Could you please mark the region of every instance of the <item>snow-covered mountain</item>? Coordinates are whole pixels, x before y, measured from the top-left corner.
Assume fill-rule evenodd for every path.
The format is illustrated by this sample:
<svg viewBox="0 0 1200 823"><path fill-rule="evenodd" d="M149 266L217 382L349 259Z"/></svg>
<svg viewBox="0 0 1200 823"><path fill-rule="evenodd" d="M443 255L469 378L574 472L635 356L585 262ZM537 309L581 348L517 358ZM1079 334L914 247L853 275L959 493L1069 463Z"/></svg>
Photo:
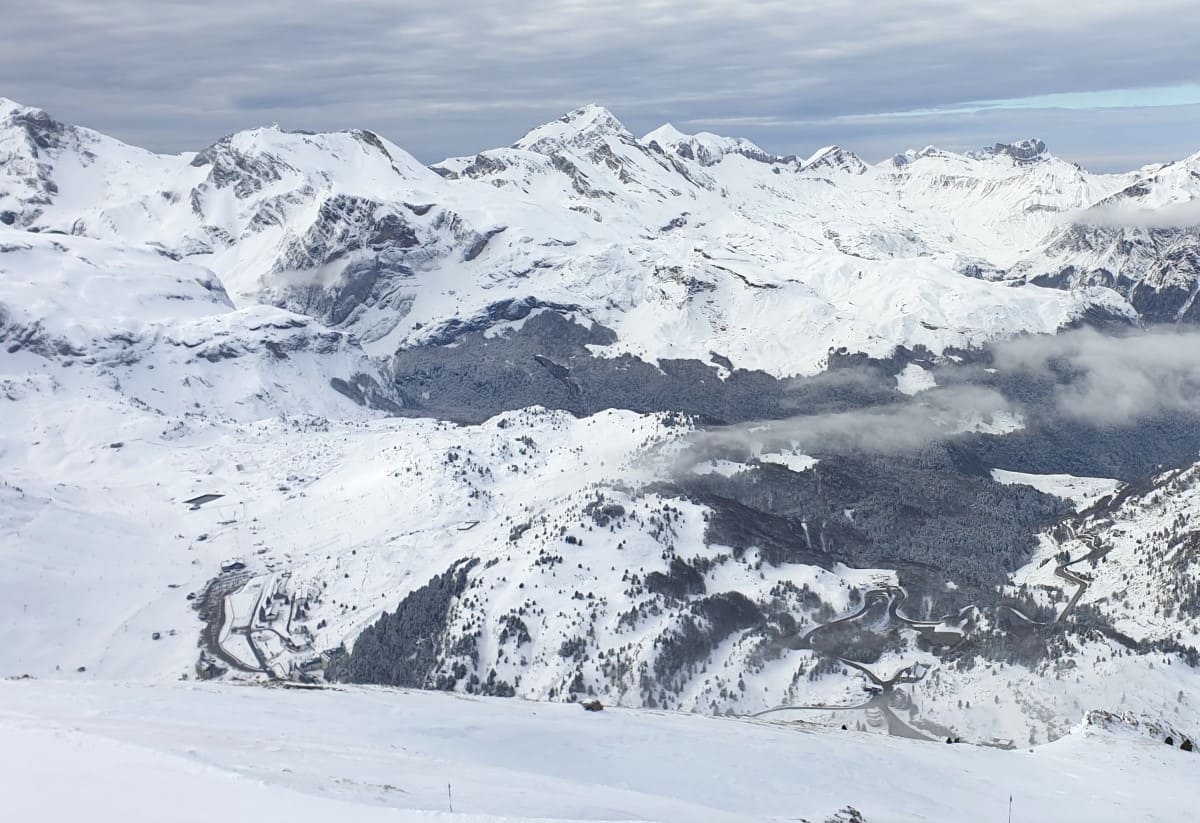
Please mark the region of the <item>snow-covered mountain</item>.
<svg viewBox="0 0 1200 823"><path fill-rule="evenodd" d="M155 155L7 100L0 104L0 675L159 681L184 677L376 684L789 720L1007 747L1056 740L1079 726L1131 726L1194 738L1199 633L1193 531L1200 418L1193 410L1200 365L1163 344L1137 361L1085 354L1083 325L1123 335L1150 321L1195 322L1197 158L1117 175L1089 174L1032 139L958 155L931 147L872 164L839 147L774 157L747 140L660 127L639 139L604 108L589 105L532 130L512 145L426 166L373 132L291 133L272 127L233 134L194 154ZM1165 377L1133 384L1142 395L1169 388L1170 403L1115 403L1106 417L1080 408L1108 361L1119 371L1161 355ZM1038 357L1032 348L1052 340L1076 341Z"/></svg>
<svg viewBox="0 0 1200 823"><path fill-rule="evenodd" d="M10 393L91 393L100 384L126 402L162 413L248 420L284 413L358 417L356 404L391 411L401 410L399 401L378 364L367 357L350 334L324 326L310 317L259 303L237 310L212 270L173 259L150 247L68 236L7 232L0 239L0 336L10 367L2 377Z"/></svg>
<svg viewBox="0 0 1200 823"><path fill-rule="evenodd" d="M1200 257L1197 228L1200 223L1197 195L1200 191L1200 155L1194 155L1182 161L1141 170L1125 188L1076 213L1039 242L1039 248L1014 267L1014 273L1032 282L1064 288L1099 285L1114 289L1123 295L1145 320L1152 322L1196 322L1200 315L1196 301Z"/></svg>
<svg viewBox="0 0 1200 823"><path fill-rule="evenodd" d="M214 270L238 305L267 301L354 332L377 355L511 324L539 305L570 307L576 320L612 328L616 339L595 352L606 357L627 352L643 359L728 357L738 368L762 369L778 377L822 370L832 347L884 357L896 345L941 351L1023 331L1045 332L1098 315L1133 318L1129 303L1107 288L1118 276L1056 277L1068 263L1057 259L1072 217L1128 190L1146 173L1095 176L1050 155L1040 143L1028 141L962 156L929 148L871 166L836 146L801 157L772 157L748 141L660 128L638 140L608 110L591 105L534 129L511 146L423 167L402 150L369 131L301 135L268 128L234 134L195 154L156 156L85 129L58 123L43 112L6 101L0 108L0 220L14 227L149 244ZM1183 175L1161 171L1157 205L1192 197ZM1172 305L1181 302L1157 273L1141 285ZM1135 267L1134 253L1090 267ZM1185 266L1170 276L1195 280ZM1013 287L1024 282L1065 288Z"/></svg>

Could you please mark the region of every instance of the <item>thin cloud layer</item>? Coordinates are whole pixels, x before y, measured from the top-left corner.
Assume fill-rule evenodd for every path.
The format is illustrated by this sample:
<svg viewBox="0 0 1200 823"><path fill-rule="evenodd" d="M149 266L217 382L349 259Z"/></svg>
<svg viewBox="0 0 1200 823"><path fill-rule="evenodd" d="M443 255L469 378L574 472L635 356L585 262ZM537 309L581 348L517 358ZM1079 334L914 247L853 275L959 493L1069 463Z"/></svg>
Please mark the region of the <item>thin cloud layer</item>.
<svg viewBox="0 0 1200 823"><path fill-rule="evenodd" d="M1185 130L1116 129L1103 154L1091 133L1106 119L1087 107L1030 111L944 112L964 103L1186 85L1200 77L1200 54L1194 48L1195 3L1176 0L1102 0L1087 7L1016 0L1001 4L939 0L745 4L702 0L656 0L632 5L543 0L520 4L361 0L354 2L173 2L48 0L35 6L13 4L0 31L0 93L157 150L194 149L229 131L275 121L292 128L372 127L427 161L511 142L528 128L588 101L608 105L636 132L670 121L703 127L743 121L742 133L776 152L802 154L818 145L839 141L875 158L930 141L958 149L1037 133L1059 153L1125 164L1191 153ZM1160 120L1177 109L1175 123L1196 121L1195 106L1159 107L1154 115L1122 109L1126 125L1143 117ZM920 112L902 124L870 114ZM1150 37L1132 39L1128 34L1162 20Z"/></svg>
<svg viewBox="0 0 1200 823"><path fill-rule="evenodd" d="M757 422L701 431L692 440L693 449L683 456L686 461L694 462L731 450L755 455L780 448L796 448L820 453L863 452L886 454L909 452L964 431L992 428L991 424L998 419L1015 420L1019 410L999 392L985 387L960 385L931 390L908 402L829 414L803 415L787 419Z"/></svg>
<svg viewBox="0 0 1200 823"><path fill-rule="evenodd" d="M1065 416L1101 425L1124 425L1153 416L1178 412L1200 413L1200 331L1171 328L1133 335L1108 336L1086 329L1055 336L1025 338L1009 342L997 348L996 365L998 369L1043 375L1070 373L1078 376L1058 391L1056 399L1058 410Z"/></svg>
<svg viewBox="0 0 1200 823"><path fill-rule="evenodd" d="M1161 328L1130 334L1109 337L1091 329L1013 339L994 346L994 366L1002 373L1049 381L1056 384L1048 407L1028 408L992 388L958 381L926 391L902 402L829 414L800 415L787 419L754 422L700 431L690 439L690 447L681 454L677 470L682 471L711 456L751 456L782 448L794 448L820 454L856 452L883 454L908 453L966 432L1005 433L1028 419L1058 419L1104 427L1128 426L1151 418L1177 414L1200 415L1200 330L1182 328ZM968 380L973 366L942 376Z"/></svg>
<svg viewBox="0 0 1200 823"><path fill-rule="evenodd" d="M1140 207L1131 203L1112 203L1096 206L1072 215L1071 221L1093 226L1123 228L1128 227L1159 229L1190 228L1200 226L1200 199L1171 203L1154 208Z"/></svg>

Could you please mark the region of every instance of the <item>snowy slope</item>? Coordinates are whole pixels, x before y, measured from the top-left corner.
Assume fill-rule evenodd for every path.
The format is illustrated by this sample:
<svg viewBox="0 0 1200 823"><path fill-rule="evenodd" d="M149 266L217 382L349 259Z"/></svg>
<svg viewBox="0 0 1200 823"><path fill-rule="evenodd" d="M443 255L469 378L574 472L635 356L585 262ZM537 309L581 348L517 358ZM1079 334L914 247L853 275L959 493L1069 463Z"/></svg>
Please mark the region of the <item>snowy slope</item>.
<svg viewBox="0 0 1200 823"><path fill-rule="evenodd" d="M1079 477L1064 474L1052 475L1041 475L993 469L992 476L1000 483L1028 485L1050 494L1073 501L1078 510L1086 509L1099 500L1116 492L1122 484L1118 481L1105 478Z"/></svg>
<svg viewBox="0 0 1200 823"><path fill-rule="evenodd" d="M1028 585L1061 588L1064 581L1050 576L1046 558L1063 551L1082 562L1072 568L1089 582L1079 601L1109 618L1116 629L1141 643L1171 642L1186 647L1200 647L1200 534L1195 521L1200 511L1200 464L1169 471L1140 486L1129 488L1083 513L1079 521L1044 537L1041 553L1016 579Z"/></svg>
<svg viewBox="0 0 1200 823"><path fill-rule="evenodd" d="M794 705L860 705L866 697L863 675L803 647L778 655L768 640L772 633L804 631L856 610L864 591L896 585L895 573L820 560L779 562L761 548L736 549L708 537L711 509L661 485L670 482L693 425L675 415L609 411L585 419L538 409L504 413L477 427L388 417L387 377L348 334L267 305L235 309L211 271L143 246L5 229L0 264L4 428L0 435L2 569L0 573L0 647L3 674L154 679L196 675L198 657L235 677L313 675L341 645L354 650L364 629L438 577L467 563L460 594L424 615L435 621L424 629L443 644L412 683L539 699L578 699L593 694L623 704L744 713ZM922 719L978 740L1058 736L1090 708L1125 709L1117 693L1079 702L1101 677L1056 692L1036 667L1012 665L966 682L908 636L877 663L884 674L919 662L936 672L912 689ZM766 449L719 463L727 475L773 469L799 476L822 465L796 449ZM1006 684L1016 679L1045 694L1036 711ZM1183 667L1166 682L1171 693L1196 690L1195 678ZM834 725L870 719L860 710L849 715L812 713L812 720ZM1123 660L1128 678L1145 681L1149 658ZM1082 643L1070 654L1083 661L1112 651ZM955 703L967 692L986 708L963 715ZM193 510L184 502L204 493L224 496ZM225 612L200 611L211 593ZM1174 717L1172 706L1155 707L1158 717ZM234 560L246 567L226 577Z"/></svg>
<svg viewBox="0 0 1200 823"><path fill-rule="evenodd" d="M1005 818L1011 794L1013 820L1180 821L1200 799L1194 775L1195 756L1164 745L1142 726L1100 717L1061 741L1025 752L956 747L791 726L611 709L594 715L566 706L363 689L313 693L170 685L155 687L25 681L0 683L0 728L7 742L0 764L10 779L7 805L20 819L66 819L84 815L98 819L151 820L206 820L222 809L258 818L428 821L617 820L667 821L863 820L868 823ZM71 792L44 791L59 780L71 784ZM851 806L861 817L834 816Z"/></svg>
<svg viewBox="0 0 1200 823"><path fill-rule="evenodd" d="M784 714L835 727L869 721L864 676L804 648L772 654L764 638L789 626L805 631L856 610L862 591L895 585L895 572L768 560L763 550L735 551L707 538L708 507L656 491L691 429L666 416L611 411L583 419L540 410L507 413L478 427L423 420L286 416L249 422L221 414L156 409L132 401L104 380L63 384L64 377L31 375L6 382L5 429L0 435L0 543L4 544L0 589L15 594L0 601L0 674L160 680L196 676L198 655L238 678L262 679L255 668L301 678L341 643L356 649L362 631L438 577L468 561L461 592L439 605L429 601L410 630L437 643L437 654L411 670L412 684L539 699L572 700L595 694L610 703L738 714L794 705L859 706L858 711ZM1160 719L1185 719L1200 690L1194 671L1157 655L1124 656L1109 641L1077 641L1066 654L1081 680L1054 679L1054 664L992 663L961 671L909 639L870 667L886 676L918 662L933 671L906 691L904 717L952 730L976 742L999 738L1042 741L1063 734L1089 709L1152 710ZM724 461L744 472L762 464L807 473L821 464L795 452L770 452L747 464ZM230 597L224 617L195 612L216 577ZM183 502L203 493L225 495L194 510ZM208 631L241 665L215 654ZM1155 684L1125 701L1130 684ZM222 574L233 560L246 570ZM249 633L265 661L246 645Z"/></svg>
<svg viewBox="0 0 1200 823"><path fill-rule="evenodd" d="M252 420L278 413L358 415L352 386L358 386L359 404L396 408L377 365L367 358L352 335L326 328L312 318L261 304L237 310L212 271L171 259L149 248L81 238L36 234L0 228L0 339L5 345L2 375L12 398L28 393L60 393L72 399L102 388L139 407L181 416L188 414ZM330 386L335 379L347 388L340 394Z"/></svg>
<svg viewBox="0 0 1200 823"><path fill-rule="evenodd" d="M1200 154L1181 161L1145 169L1131 178L1127 187L1069 215L1069 219L1049 233L1034 251L1015 266L1012 272L1028 281L1072 289L1087 285L1100 285L1116 289L1148 320L1159 322L1195 322L1200 313L1196 298L1200 261Z"/></svg>

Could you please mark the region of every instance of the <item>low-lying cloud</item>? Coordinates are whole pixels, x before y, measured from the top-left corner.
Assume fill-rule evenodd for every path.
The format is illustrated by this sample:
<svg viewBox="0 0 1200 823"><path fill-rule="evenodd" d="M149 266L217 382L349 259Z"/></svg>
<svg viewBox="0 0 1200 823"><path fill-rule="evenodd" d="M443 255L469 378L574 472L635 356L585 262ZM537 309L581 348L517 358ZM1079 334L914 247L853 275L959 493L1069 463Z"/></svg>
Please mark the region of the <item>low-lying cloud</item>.
<svg viewBox="0 0 1200 823"><path fill-rule="evenodd" d="M931 389L906 402L827 414L803 415L785 419L748 423L700 432L693 441L699 455L741 451L753 456L782 448L799 448L824 453L841 452L902 453L916 450L930 443L968 431L991 431L1019 418L1019 408L993 388L967 385Z"/></svg>
<svg viewBox="0 0 1200 823"><path fill-rule="evenodd" d="M997 346L995 364L999 370L1044 376L1070 374L1074 378L1057 389L1055 399L1058 412L1066 417L1104 426L1126 425L1154 416L1175 413L1200 414L1200 329L1160 328L1136 334L1111 336L1088 329L1053 336L1020 338Z"/></svg>
<svg viewBox="0 0 1200 823"><path fill-rule="evenodd" d="M1160 328L1113 337L1088 328L1047 336L1026 337L1002 342L993 347L993 372L985 372L978 366L943 366L937 373L944 384L900 402L825 414L799 415L786 419L755 422L701 431L693 438L688 460L694 462L713 456L753 456L786 447L817 453L867 452L885 454L908 453L968 432L1003 434L1031 421L1051 426L1058 420L1101 427L1122 427L1165 415L1200 415L1200 329ZM989 384L1012 387L1014 379L1053 384L1048 398L1030 407Z"/></svg>
<svg viewBox="0 0 1200 823"><path fill-rule="evenodd" d="M1099 205L1077 213L1072 218L1073 222L1091 226L1118 228L1175 229L1180 228L1192 228L1200 226L1200 200L1194 199L1150 208L1128 202Z"/></svg>

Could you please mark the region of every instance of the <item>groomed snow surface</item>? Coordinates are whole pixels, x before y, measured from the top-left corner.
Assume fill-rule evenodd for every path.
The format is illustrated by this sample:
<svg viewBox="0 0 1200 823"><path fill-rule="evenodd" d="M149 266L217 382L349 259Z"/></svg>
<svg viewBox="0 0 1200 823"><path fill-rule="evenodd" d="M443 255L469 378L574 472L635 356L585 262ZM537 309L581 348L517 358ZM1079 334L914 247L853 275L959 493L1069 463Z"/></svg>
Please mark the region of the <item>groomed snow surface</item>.
<svg viewBox="0 0 1200 823"><path fill-rule="evenodd" d="M589 714L578 706L365 688L315 691L277 690L229 685L80 683L0 680L0 759L6 820L180 821L246 820L331 821L464 821L593 820L701 821L825 820L849 804L868 821L1005 821L1011 796L1013 821L1183 821L1200 803L1197 756L1118 729L1089 727L1046 746L1012 751L911 741L848 731L814 731L801 726L618 709Z"/></svg>

